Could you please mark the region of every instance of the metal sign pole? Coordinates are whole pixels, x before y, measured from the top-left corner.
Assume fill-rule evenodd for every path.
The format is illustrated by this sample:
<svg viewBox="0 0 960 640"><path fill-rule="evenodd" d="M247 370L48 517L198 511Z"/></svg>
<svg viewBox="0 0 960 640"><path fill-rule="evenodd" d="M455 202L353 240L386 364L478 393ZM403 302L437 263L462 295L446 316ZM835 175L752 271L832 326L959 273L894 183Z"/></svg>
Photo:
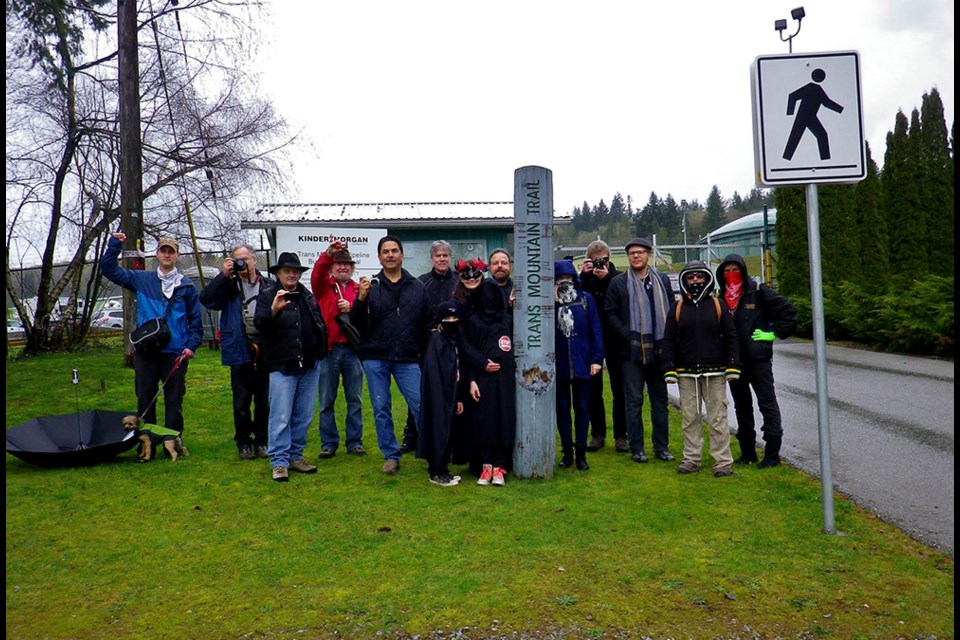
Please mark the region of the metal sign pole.
<svg viewBox="0 0 960 640"><path fill-rule="evenodd" d="M548 478L553 477L556 451L554 278L552 171L541 167L529 166L516 169L514 177L514 229L515 251L513 327L514 352L516 361L516 432L514 454L514 473L521 478Z"/></svg>
<svg viewBox="0 0 960 640"><path fill-rule="evenodd" d="M821 265L818 200L816 184L807 184L806 189L806 198L812 307L816 378L817 412L818 417L824 532L831 534L836 532L834 519L829 416L829 402L827 386L827 364L825 340L823 295Z"/></svg>

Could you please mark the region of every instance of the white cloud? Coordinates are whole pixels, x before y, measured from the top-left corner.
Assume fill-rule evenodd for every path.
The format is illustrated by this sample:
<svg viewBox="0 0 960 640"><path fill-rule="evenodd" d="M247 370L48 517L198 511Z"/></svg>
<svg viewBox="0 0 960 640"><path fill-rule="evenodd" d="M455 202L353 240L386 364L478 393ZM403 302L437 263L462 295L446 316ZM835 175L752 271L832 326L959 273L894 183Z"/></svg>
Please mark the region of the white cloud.
<svg viewBox="0 0 960 640"><path fill-rule="evenodd" d="M434 1L391 2L370 0L345 3L276 3L268 32L273 36L260 75L279 111L308 134L313 144L297 159L299 200L315 202L510 200L515 168L534 163L554 170L555 209L567 211L585 201L609 201L617 190L643 204L651 193L704 201L714 183L726 197L754 187L749 68L756 56L788 52L772 27L775 19L786 18L793 33L792 6L764 1L636 3L602 0L587 4L538 0L461 3ZM918 109L923 92L937 85L945 106L948 128L953 121L953 3L943 0L866 2L805 1L806 17L794 42L794 52L857 50L861 53L865 123L875 159L882 163L885 137L898 110Z"/></svg>

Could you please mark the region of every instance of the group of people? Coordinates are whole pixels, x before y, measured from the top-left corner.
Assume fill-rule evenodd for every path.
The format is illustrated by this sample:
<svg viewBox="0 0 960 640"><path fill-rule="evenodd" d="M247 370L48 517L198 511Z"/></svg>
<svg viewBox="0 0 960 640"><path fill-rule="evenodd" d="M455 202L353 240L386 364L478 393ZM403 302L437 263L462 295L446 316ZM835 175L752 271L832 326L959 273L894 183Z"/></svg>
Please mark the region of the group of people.
<svg viewBox="0 0 960 640"><path fill-rule="evenodd" d="M669 449L667 385L678 384L683 423L684 445L678 474L700 472L703 446L702 409L705 405L714 477L733 475L727 412L727 384L734 401L741 455L738 464L758 463L753 393L763 418L764 454L761 469L779 465L782 436L781 416L775 394L772 365L772 342L793 335L799 323L795 306L769 286L750 279L744 258L736 253L725 257L714 274L703 261L686 262L679 275L679 291L676 296L668 277L650 264L653 246L645 238L634 238L625 247L629 268L618 274L610 260L610 248L601 240L589 244L579 280L582 297L595 300L603 333L592 349L602 348L611 381L613 430L617 452L629 452L636 463L647 463L642 412L645 387L651 403L653 456L664 461L675 460ZM602 374L591 369L588 391L573 391L578 469L587 467L581 451L597 450L605 445L606 423ZM583 336L593 336L595 323L582 322L582 329L574 328ZM573 266L557 263L557 278L560 282ZM564 332L558 319L558 363L562 362L560 345ZM569 449L564 445L564 463L569 461ZM562 310L568 303L561 298L557 307ZM593 439L586 442L588 422Z"/></svg>
<svg viewBox="0 0 960 640"><path fill-rule="evenodd" d="M361 388L365 377L385 474L397 474L403 453L412 452L427 461L430 483L454 487L462 477L451 474L449 464L467 464L480 485L504 485L512 463L515 417L511 255L497 248L487 259L453 260L450 244L440 239L430 246L431 270L416 278L403 268L403 242L391 234L378 241L379 273L354 279L355 263L346 245L331 243L314 264L309 291L300 280L307 268L295 253L281 252L267 279L258 269L254 248L239 244L222 263L221 272L200 292L176 267L180 246L171 238L160 239L156 273L122 269L117 262L125 235L114 234L101 261L105 277L137 293L138 324L163 317L171 338L158 352L134 351L138 408L146 422L155 421L154 399L163 384L166 428L183 431L182 403L187 365L202 340L201 305L219 311L222 364L230 367L235 441L240 460L269 458L273 481L288 481L290 471L314 474L318 468L303 457L319 396L320 460L336 456L341 441L333 407L342 385L346 401L345 448L348 454L364 456ZM604 362L611 383L614 446L640 463L647 462L642 413L645 387L651 403L653 456L670 462L667 384L679 384L685 446L678 473L700 471L702 443L701 406L706 404L714 476L732 475L726 408L726 384L730 386L739 425L742 464L757 462L752 389L763 417L765 452L761 467L777 465L783 432L771 374L772 340L791 336L797 325L796 309L770 287L753 282L740 255L727 256L714 275L702 261L688 262L681 272L676 300L669 279L650 264L653 246L641 237L625 246L629 268L618 274L605 242L591 242L579 273L571 259L555 262L557 423L561 444L560 466L587 470L586 452L605 447ZM392 412L391 378L409 407L402 439L397 440Z"/></svg>

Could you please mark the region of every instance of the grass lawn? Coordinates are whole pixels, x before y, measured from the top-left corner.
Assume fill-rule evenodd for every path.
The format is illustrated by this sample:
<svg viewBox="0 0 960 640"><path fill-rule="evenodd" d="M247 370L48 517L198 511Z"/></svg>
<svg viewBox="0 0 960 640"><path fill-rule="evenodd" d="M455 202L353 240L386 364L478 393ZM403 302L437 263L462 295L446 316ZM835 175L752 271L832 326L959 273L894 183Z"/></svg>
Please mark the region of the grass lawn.
<svg viewBox="0 0 960 640"><path fill-rule="evenodd" d="M466 478L460 486L445 489L427 483L426 462L405 457L399 475L383 476L368 404L364 406L366 458L339 454L321 463L318 475L292 475L289 484L273 483L267 461L238 461L234 444L228 370L219 364L219 354L205 349L189 364L185 440L192 456L174 465L165 456L148 464L134 464L135 449L113 462L87 468L43 469L6 456L6 638L521 638L952 638L954 634L954 562L836 495L836 536L823 535L819 482L790 467L739 470L733 478L715 479L708 473L678 477L675 462L639 465L608 447L588 457L591 471L559 470L552 480L508 479L506 488L478 487L461 467L452 469ZM6 361L6 415L8 428L39 415L74 413L78 403L70 371L80 370L79 407L136 411L132 370L122 368L119 349L94 348L83 354L60 354ZM680 453L679 411L671 410L671 449ZM309 461L320 452L315 418L307 451ZM399 398L394 404L399 432L406 410Z"/></svg>

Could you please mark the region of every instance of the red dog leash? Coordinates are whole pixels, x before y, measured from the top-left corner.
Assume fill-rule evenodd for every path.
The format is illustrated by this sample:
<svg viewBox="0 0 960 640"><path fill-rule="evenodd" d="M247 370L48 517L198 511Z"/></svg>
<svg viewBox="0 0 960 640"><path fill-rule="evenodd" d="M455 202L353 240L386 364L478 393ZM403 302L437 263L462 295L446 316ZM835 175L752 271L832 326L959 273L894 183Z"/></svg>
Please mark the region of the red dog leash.
<svg viewBox="0 0 960 640"><path fill-rule="evenodd" d="M144 416L155 403L157 400L167 382L169 381L184 359L183 352L176 359L173 366L165 379L160 386L156 394L150 402L145 408L143 412L139 417L142 422Z"/></svg>

